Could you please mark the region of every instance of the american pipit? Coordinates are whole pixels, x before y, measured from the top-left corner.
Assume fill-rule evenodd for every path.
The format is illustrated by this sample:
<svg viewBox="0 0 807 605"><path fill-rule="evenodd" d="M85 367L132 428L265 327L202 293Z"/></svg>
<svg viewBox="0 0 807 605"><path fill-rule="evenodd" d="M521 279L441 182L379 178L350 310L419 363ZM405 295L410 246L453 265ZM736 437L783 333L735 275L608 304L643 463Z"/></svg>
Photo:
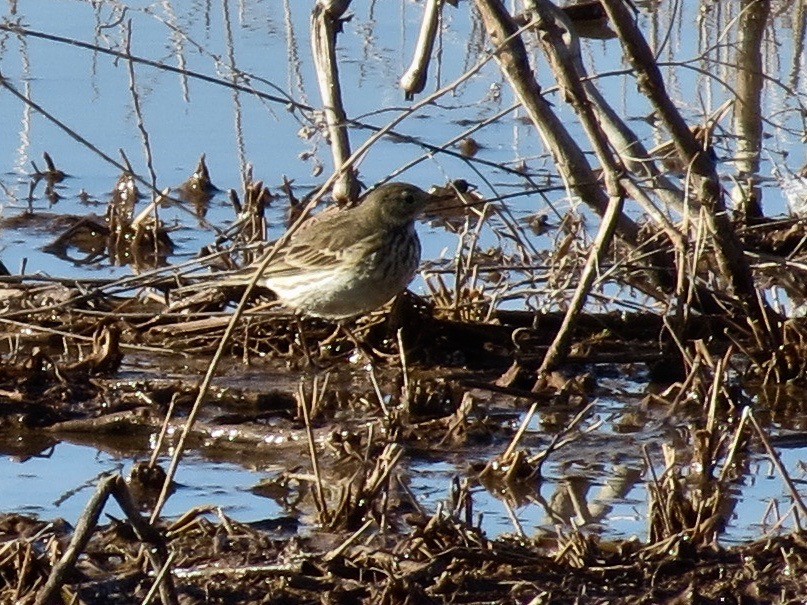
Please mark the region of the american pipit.
<svg viewBox="0 0 807 605"><path fill-rule="evenodd" d="M351 209L318 215L304 223L269 263L257 283L274 291L280 301L289 307L304 314L335 320L341 320L363 314L381 306L405 289L416 273L420 261L421 247L413 222L434 197L415 186L403 183L389 183L372 190L359 205Z"/></svg>

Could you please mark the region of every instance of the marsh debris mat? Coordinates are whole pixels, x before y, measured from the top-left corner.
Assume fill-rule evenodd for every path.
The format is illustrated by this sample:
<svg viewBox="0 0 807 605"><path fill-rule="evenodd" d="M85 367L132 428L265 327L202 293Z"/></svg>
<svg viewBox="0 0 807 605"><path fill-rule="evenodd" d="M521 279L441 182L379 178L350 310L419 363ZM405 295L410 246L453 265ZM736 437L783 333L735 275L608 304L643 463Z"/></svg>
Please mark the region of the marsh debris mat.
<svg viewBox="0 0 807 605"><path fill-rule="evenodd" d="M807 545L799 531L725 549L718 541L733 504L729 489L740 476L749 452L769 447L764 431L741 401L758 379L735 339L713 337L725 332L725 317L700 315L687 326L688 358L658 337L665 320L650 313L580 315L566 368L537 380L537 366L563 316L502 311L487 323L443 317L429 305L408 295L388 311L353 324L353 333L380 356L370 365L353 342L331 325L271 309L243 319L218 380L208 390L186 447L233 457L285 455L286 470L253 489L279 503L287 515L244 525L214 508L192 510L176 521L157 521L153 527L164 538L177 602L290 602L558 603L721 602L761 603L807 597L802 581ZM199 320L196 314L172 314L169 302L108 294L85 287L23 282L7 287L6 302L18 318L5 324L16 336L0 372L3 439L91 434L93 440L162 434L172 444L199 393L198 382L228 315ZM678 450L664 449L664 469L649 479L649 540L608 541L570 528L552 534L488 537L477 527L471 490L483 487L516 507L539 496L543 461L600 428L590 413L590 401L609 392L608 377L625 372L641 377L664 376L665 387L645 396L633 421L663 407L686 445ZM153 566L143 562L143 541L125 518L83 528L86 541L59 577L62 599L86 603L140 603L157 585ZM80 529L9 514L0 522L0 572L5 581L0 600L31 603L65 558ZM430 513L407 490L402 459L451 453L489 458L488 464L469 464L466 478L456 478L451 500ZM167 476L153 461L136 466L125 487L136 507L149 511ZM515 429L526 403L542 407L545 440ZM177 377L121 378L129 360L146 361ZM769 398L769 410L757 412L766 424L770 415L792 416L794 400ZM790 510L797 524L804 505ZM796 320L789 328L796 335L802 329Z"/></svg>
<svg viewBox="0 0 807 605"><path fill-rule="evenodd" d="M343 532L289 538L281 527L239 523L213 511L192 511L174 524L160 527L173 554L173 572L178 603L266 603L269 594L272 602L297 603L325 602L332 603L570 603L748 603L801 602L807 594L802 578L807 571L807 543L798 533L730 548L693 546L684 539L668 542L663 550L633 542L611 543L578 534L532 540L503 537L492 541L452 512L442 511L428 517L416 512L394 520L400 531L369 531L357 537ZM61 591L63 602L130 605L140 604L155 582L153 575L143 571L141 546L128 523L117 521L97 528ZM2 601L20 603L29 602L37 587L41 586L71 535L65 523L48 523L21 516L0 517Z"/></svg>

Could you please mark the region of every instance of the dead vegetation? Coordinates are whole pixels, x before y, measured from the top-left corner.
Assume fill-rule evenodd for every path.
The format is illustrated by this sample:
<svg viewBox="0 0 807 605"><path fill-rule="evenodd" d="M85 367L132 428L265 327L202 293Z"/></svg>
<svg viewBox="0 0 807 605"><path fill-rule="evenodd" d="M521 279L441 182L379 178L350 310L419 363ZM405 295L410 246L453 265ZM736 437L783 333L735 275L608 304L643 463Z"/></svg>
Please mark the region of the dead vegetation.
<svg viewBox="0 0 807 605"><path fill-rule="evenodd" d="M156 436L149 460L125 480L117 474L103 479L76 528L15 515L0 518L0 601L14 603L332 602L337 603L794 602L805 599L804 501L771 441L776 425L797 428L807 365L807 319L792 310L803 304L806 255L803 217L769 218L761 213L759 175L762 78L747 76L740 84L744 93L691 125L673 100L630 2L602 0L560 10L548 0L530 0L514 15L498 0L459 4L427 0L417 54L401 84L410 102L422 94L442 10L472 10L486 32L488 49L477 64L377 129L350 118L340 87L338 45L349 3L318 1L310 29L324 111L264 94L263 101L288 103L329 146L335 170L321 186L309 191L287 180L274 192L245 169L240 193L230 190L228 224L209 225L208 206L218 193L203 155L192 177L172 192L137 174L124 154L121 163L97 152L121 171L102 217L51 217L31 209L40 184L51 205L58 202L70 177L48 154L30 176L29 210L2 220L6 229L47 221L57 233L45 252L78 264L130 265L133 276L107 280L17 275L0 276L0 325L4 326L0 386L0 429L5 436L101 434ZM272 253L269 212L282 213L291 230L321 202L355 203L361 159L384 137L465 161L481 182L456 179L433 184L454 196L449 204L426 212L431 226L456 236L455 252L424 263L425 297L406 292L385 308L341 326L290 314L254 285L219 287L216 282ZM676 429L677 441L643 448L648 506L646 540L608 541L584 530L609 512L586 504L570 480L567 516L540 495L545 462L597 435L605 421L595 413L595 398L611 393L600 378L608 371L639 374L648 394L621 428L631 432L653 408ZM495 62L557 169L544 187L528 167L486 161L474 126L444 146L397 133L401 121L455 91L486 64ZM276 501L289 516L249 525L235 521L213 506L170 521L161 514L185 451L205 446L242 457L284 451L288 467L255 489ZM599 90L584 62L579 37L586 27L610 28L667 142L650 150ZM720 543L738 501L733 491L752 456L766 456L791 498L789 510L774 510L772 529L757 542L727 548ZM467 477L455 479L450 500L428 511L407 485L406 465L412 458L448 454L468 458ZM511 512L526 503L544 507L557 531L531 534L514 519L513 535L486 537L474 506L474 489L487 489ZM173 237L160 212L177 207L213 235L193 260L172 264ZM733 16L744 33L731 48L739 61L761 64L759 40L771 23L755 1ZM187 380L121 380L119 369L135 356L187 368ZM579 201L563 212L516 217L512 199L520 195L563 196ZM535 79L534 50L541 52L559 95L572 109L587 149ZM734 144L746 152L734 183L734 216L714 146ZM148 150L134 67L145 63L129 51L129 28L123 51L97 50L128 63L134 110ZM220 375L255 368L281 376L276 385L223 386ZM2 89L56 124L55 118L0 75ZM2 32L61 43L66 40L5 22ZM116 499L127 518L99 524L108 498ZM519 181L517 194L500 193L493 182L502 174ZM613 476L612 492L624 495L640 477ZM348 137L353 128L373 131L355 151ZM739 145L719 132L729 110ZM551 236L551 246L536 246L536 234Z"/></svg>

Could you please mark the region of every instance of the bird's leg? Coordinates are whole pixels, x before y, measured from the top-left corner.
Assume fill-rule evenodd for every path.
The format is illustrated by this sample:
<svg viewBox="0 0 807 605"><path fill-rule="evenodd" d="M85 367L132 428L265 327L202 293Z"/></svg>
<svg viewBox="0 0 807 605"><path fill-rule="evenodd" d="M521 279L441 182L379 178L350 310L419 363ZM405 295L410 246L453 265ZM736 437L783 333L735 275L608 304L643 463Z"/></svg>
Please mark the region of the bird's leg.
<svg viewBox="0 0 807 605"><path fill-rule="evenodd" d="M371 349L366 343L362 343L343 321L337 321L335 331L319 343L320 350L333 344L339 336L346 336L353 345L355 349L357 349L370 358L371 363L379 362L379 355Z"/></svg>
<svg viewBox="0 0 807 605"><path fill-rule="evenodd" d="M364 340L359 338L348 325L347 320L336 320L336 328L328 337L319 342L319 350L334 344L341 335L346 337L353 344L354 348L364 354L372 364L377 364L383 360L397 359L399 353L386 353L375 348Z"/></svg>
<svg viewBox="0 0 807 605"><path fill-rule="evenodd" d="M334 331L326 338L319 343L320 348L330 345L335 342L336 338L341 334L345 333L342 329L341 322L338 322Z"/></svg>
<svg viewBox="0 0 807 605"><path fill-rule="evenodd" d="M357 350L368 358L370 363L374 366L383 360L383 355L377 351L371 346L365 342L361 341L348 327L346 323L340 321L338 324L338 330L341 330L349 339L354 345Z"/></svg>
<svg viewBox="0 0 807 605"><path fill-rule="evenodd" d="M313 367L315 364L310 352L300 316L296 313L294 316L294 323L296 327L299 340L301 346L307 363L309 367Z"/></svg>

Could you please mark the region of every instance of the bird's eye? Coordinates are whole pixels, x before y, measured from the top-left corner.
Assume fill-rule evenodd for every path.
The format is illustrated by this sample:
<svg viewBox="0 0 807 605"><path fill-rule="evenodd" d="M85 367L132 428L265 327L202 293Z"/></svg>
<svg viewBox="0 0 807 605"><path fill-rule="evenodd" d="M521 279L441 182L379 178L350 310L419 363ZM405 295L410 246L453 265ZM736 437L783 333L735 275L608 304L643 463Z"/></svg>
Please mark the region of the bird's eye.
<svg viewBox="0 0 807 605"><path fill-rule="evenodd" d="M415 202L415 197L413 193L409 191L405 191L402 196L403 201L407 204L411 204Z"/></svg>

